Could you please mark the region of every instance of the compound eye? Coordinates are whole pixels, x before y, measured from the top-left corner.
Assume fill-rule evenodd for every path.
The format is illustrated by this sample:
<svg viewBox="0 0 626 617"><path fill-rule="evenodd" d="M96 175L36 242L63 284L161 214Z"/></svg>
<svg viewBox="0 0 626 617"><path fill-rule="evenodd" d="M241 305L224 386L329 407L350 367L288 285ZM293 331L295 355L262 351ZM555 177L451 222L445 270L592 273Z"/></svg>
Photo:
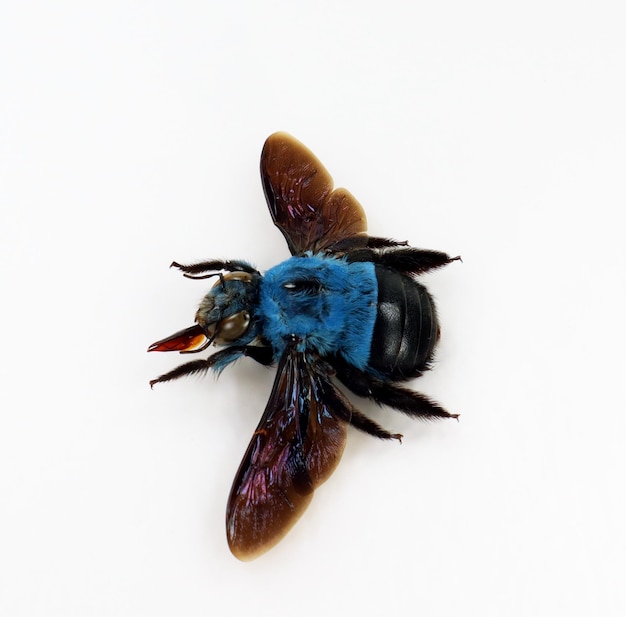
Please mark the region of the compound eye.
<svg viewBox="0 0 626 617"><path fill-rule="evenodd" d="M217 331L213 342L219 345L224 345L235 341L245 334L250 324L250 314L246 311L241 311L225 318L219 321L217 325Z"/></svg>

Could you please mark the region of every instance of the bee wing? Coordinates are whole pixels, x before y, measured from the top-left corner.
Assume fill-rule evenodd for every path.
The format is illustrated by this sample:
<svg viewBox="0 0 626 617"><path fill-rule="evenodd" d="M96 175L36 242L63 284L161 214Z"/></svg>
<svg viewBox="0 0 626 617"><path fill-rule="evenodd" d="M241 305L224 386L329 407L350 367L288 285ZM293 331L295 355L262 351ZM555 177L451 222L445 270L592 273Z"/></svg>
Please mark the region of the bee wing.
<svg viewBox="0 0 626 617"><path fill-rule="evenodd" d="M342 415L342 394L332 385L322 362L294 350L287 349L280 360L277 374L267 406L240 465L229 496L226 519L228 544L233 554L239 559L248 560L255 558L276 544L293 526L311 501L314 489L324 482L334 470L342 455L346 437L346 423L338 416Z"/></svg>
<svg viewBox="0 0 626 617"><path fill-rule="evenodd" d="M313 153L301 143L287 133L280 132L272 135L266 140L261 156L261 174L265 195L273 221L286 238L291 254L298 255L309 251L318 252L328 248L342 240L365 234L367 226L365 214L360 204L346 189L340 188L334 190L332 177Z"/></svg>

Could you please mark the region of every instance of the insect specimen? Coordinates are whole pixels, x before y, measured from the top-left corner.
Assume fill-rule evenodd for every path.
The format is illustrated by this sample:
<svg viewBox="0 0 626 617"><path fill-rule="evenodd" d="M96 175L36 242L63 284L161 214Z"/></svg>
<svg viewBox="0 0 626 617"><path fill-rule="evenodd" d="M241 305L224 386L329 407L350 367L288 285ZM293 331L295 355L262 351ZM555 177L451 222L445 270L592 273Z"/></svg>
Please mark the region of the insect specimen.
<svg viewBox="0 0 626 617"><path fill-rule="evenodd" d="M241 560L253 559L276 544L295 523L312 499L313 491L330 476L343 453L347 424L382 439L401 439L401 435L388 432L353 406L333 381L333 377L357 395L391 407L415 418L457 418L423 395L398 384L422 374L429 367L440 332L433 299L415 276L460 258L440 252L409 247L406 243L366 235L366 217L358 201L344 188L333 189L332 178L316 157L302 144L286 133L275 133L266 140L261 157L261 178L271 217L284 236L293 256L263 274L246 261L215 259L189 265L171 264L190 279L216 278L215 284L202 300L195 316L195 325L151 345L149 351L199 352L213 344L225 347L206 358L188 362L153 380L150 385L212 370L219 372L244 355L264 365L278 364L277 373L266 408L238 470L228 500L226 519L228 544L233 554Z"/></svg>

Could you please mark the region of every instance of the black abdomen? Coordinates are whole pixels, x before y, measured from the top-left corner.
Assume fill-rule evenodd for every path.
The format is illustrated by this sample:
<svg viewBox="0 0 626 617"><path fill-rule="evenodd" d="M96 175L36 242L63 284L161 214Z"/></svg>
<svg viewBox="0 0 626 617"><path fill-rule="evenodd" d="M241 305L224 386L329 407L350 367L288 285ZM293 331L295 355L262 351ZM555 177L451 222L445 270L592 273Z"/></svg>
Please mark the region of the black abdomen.
<svg viewBox="0 0 626 617"><path fill-rule="evenodd" d="M376 264L375 269L378 286L378 307L370 353L369 365L381 373L395 379L409 378L416 376L427 368L437 341L439 328L433 299L424 287L410 278L394 270Z"/></svg>

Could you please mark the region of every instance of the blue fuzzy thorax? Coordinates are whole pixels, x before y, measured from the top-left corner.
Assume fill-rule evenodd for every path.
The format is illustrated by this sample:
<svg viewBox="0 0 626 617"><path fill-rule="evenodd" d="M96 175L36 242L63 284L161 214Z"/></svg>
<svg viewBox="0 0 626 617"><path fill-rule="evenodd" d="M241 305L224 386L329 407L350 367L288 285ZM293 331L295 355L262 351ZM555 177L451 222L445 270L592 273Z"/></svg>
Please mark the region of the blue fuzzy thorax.
<svg viewBox="0 0 626 617"><path fill-rule="evenodd" d="M261 283L258 315L262 323L261 331L273 348L276 358L280 357L290 337L294 335L301 340L299 350L312 351L322 356L337 354L342 356L347 362L360 369L366 368L369 359L377 308L377 282L373 264L369 262L348 263L345 259L326 256L305 255L291 258L267 271Z"/></svg>

